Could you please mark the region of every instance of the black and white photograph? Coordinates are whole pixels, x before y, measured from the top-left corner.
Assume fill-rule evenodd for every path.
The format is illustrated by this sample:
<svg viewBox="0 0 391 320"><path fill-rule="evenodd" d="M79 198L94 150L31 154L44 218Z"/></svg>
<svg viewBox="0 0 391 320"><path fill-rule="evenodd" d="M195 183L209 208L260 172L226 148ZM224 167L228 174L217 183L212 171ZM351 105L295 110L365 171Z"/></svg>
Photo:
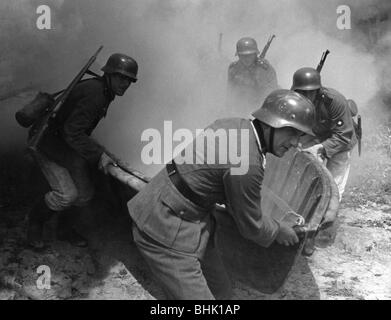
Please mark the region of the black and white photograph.
<svg viewBox="0 0 391 320"><path fill-rule="evenodd" d="M144 307L146 319L199 317L242 318L246 300L391 300L391 0L1 0L0 11L0 300L116 300L149 301ZM177 300L191 300L190 304L180 304Z"/></svg>

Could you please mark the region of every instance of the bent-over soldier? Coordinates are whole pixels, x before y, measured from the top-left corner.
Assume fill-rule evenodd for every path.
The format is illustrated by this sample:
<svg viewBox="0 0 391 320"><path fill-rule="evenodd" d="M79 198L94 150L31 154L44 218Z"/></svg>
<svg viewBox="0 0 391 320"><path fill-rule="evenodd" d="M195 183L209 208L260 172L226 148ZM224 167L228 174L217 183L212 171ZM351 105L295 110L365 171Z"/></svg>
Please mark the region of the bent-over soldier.
<svg viewBox="0 0 391 320"><path fill-rule="evenodd" d="M323 87L321 83L321 77L319 72L312 68L301 68L294 73L293 80L293 84L291 89L305 96L311 100L315 107L316 121L313 130L316 135L316 139L310 139L312 146L305 150L312 153L319 158L318 159L326 161L326 166L334 178L339 190L340 201L345 189L350 169L350 162L351 152L357 142L353 119L348 100L340 93L334 89Z"/></svg>
<svg viewBox="0 0 391 320"><path fill-rule="evenodd" d="M262 106L253 113L254 119L229 118L216 121L203 132L226 134L227 140L220 139L212 143L201 144L197 142L198 137L153 178L128 204L129 212L133 220L133 237L138 248L169 299L229 299L232 294L231 284L215 246L215 221L213 213L216 203L224 204L234 219L242 236L255 242L261 246L268 247L274 241L286 245L293 245L299 241L294 229L285 222L278 221L262 213L261 206L261 190L265 167L265 158L267 151L281 158L291 147L296 147L301 136L305 134L313 135L314 107L308 99L295 92L287 90L277 90L269 95ZM232 150L241 150L242 162L240 166L228 156ZM192 156L191 164L183 158L184 153Z"/></svg>

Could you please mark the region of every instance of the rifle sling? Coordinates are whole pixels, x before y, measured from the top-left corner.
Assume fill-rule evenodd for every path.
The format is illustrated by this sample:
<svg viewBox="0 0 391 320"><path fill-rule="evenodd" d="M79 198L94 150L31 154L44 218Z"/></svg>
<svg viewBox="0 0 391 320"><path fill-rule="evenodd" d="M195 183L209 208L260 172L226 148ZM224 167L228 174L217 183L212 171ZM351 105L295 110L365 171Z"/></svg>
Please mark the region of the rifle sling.
<svg viewBox="0 0 391 320"><path fill-rule="evenodd" d="M96 73L88 69L85 73L86 74L90 75L94 77L99 77L101 76ZM63 89L59 91L52 94L50 95L54 98L55 98L65 91L67 89ZM87 80L92 79L90 78L86 79L83 79L78 82L79 83L80 83Z"/></svg>

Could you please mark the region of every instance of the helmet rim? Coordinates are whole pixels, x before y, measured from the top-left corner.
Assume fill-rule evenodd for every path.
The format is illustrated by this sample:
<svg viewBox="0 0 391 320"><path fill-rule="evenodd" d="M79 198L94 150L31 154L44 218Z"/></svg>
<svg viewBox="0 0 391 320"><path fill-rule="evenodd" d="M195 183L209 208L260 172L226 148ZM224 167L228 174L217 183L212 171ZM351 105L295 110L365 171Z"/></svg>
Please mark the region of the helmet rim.
<svg viewBox="0 0 391 320"><path fill-rule="evenodd" d="M280 89L272 92L265 100L262 106L251 114L260 121L274 128L279 129L277 128L291 127L310 135L315 136L315 134L312 129L314 121L314 107L311 101L298 93L290 90Z"/></svg>
<svg viewBox="0 0 391 320"><path fill-rule="evenodd" d="M118 73L130 78L134 82L138 81L137 80L138 65L136 61L132 58L124 54L118 53L113 53L108 59L105 65L101 69L104 73L111 74Z"/></svg>
<svg viewBox="0 0 391 320"><path fill-rule="evenodd" d="M321 80L321 76L319 72L315 69L310 67L304 67L299 69L294 73L293 78L291 89L292 90L301 90L308 91L320 89L322 87Z"/></svg>

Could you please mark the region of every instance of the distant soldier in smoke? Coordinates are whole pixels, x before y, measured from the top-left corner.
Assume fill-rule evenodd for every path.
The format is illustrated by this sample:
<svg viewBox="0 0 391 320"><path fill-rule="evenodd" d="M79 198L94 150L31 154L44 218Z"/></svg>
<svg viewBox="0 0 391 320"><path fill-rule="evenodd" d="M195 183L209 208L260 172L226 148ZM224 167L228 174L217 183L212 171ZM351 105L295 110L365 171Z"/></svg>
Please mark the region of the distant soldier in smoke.
<svg viewBox="0 0 391 320"><path fill-rule="evenodd" d="M348 101L342 94L335 90L330 88L322 87L320 74L316 69L310 68L301 68L294 73L293 80L293 84L291 89L309 98L315 104L316 122L313 130L316 135L316 139L312 139L302 147L306 148L312 144L313 145L305 150L313 154L322 161L326 161L326 166L333 176L338 187L340 199L341 200L347 181L350 169L350 162L351 152L357 141L352 114Z"/></svg>
<svg viewBox="0 0 391 320"><path fill-rule="evenodd" d="M278 88L276 72L270 63L264 58L259 57L259 52L257 44L253 38L246 37L238 40L236 47L236 54L239 59L231 64L228 69L228 106L233 112L240 116L246 115L264 100L267 95Z"/></svg>
<svg viewBox="0 0 391 320"><path fill-rule="evenodd" d="M86 239L76 232L73 227L74 222L79 214L81 208L86 206L93 196L94 190L89 174L89 167L94 166L98 167L106 172L108 164L116 163L105 152L104 148L92 139L90 135L102 118L106 115L108 107L115 97L123 95L132 82L137 82L138 65L135 60L123 54L112 54L102 69L104 76L81 81L74 89L45 132L38 146L37 161L51 188L49 192L37 202L28 215L27 239L30 245L37 249L44 248L42 236L44 223L53 216L55 212L60 212L57 236L61 240L68 241L74 245L83 247L87 245Z"/></svg>
<svg viewBox="0 0 391 320"><path fill-rule="evenodd" d="M229 278L224 268L216 247L214 238L216 223L212 214L216 203L224 204L232 215L242 236L264 247L268 247L274 241L287 246L296 244L299 240L295 231L286 221L275 221L272 217L262 214L260 193L264 175L266 153L271 153L280 158L291 148L297 146L300 138L305 133L313 135L311 127L314 121L314 106L309 100L299 94L289 90L277 90L269 95L262 107L253 113L254 119L227 118L215 121L208 129L214 132L220 131L236 131L238 139L230 138L224 143L222 152L215 152L216 144L190 144L185 151L193 156L193 163L183 163L182 159L175 158L146 185L128 204L129 212L133 220L133 234L135 242L169 299L226 299L231 297L232 291ZM221 153L227 154L242 139L243 131L249 135L244 147L249 166L245 172L233 174L232 170L237 165L228 160L216 160L224 158ZM208 155L215 157L212 165Z"/></svg>

